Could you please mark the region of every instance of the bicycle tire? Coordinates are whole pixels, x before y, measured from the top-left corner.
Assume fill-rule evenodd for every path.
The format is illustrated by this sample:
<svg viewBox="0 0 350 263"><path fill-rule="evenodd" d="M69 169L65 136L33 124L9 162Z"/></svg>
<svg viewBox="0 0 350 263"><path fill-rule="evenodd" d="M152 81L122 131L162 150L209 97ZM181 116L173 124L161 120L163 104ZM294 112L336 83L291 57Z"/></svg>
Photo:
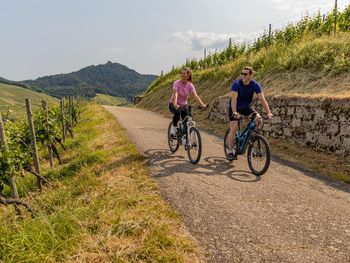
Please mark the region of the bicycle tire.
<svg viewBox="0 0 350 263"><path fill-rule="evenodd" d="M177 134L175 138L174 138L170 136L170 131L172 124L172 122L170 122L168 128L167 136L168 144L169 148L171 152L176 152L178 150L179 146L179 139ZM175 141L175 145L174 143Z"/></svg>
<svg viewBox="0 0 350 263"><path fill-rule="evenodd" d="M224 138L224 146L223 144L224 148L224 153L227 160L228 158L228 154L227 152L229 148L228 143L228 137L230 130L230 128L228 128L225 133Z"/></svg>
<svg viewBox="0 0 350 263"><path fill-rule="evenodd" d="M194 133L196 137L196 141L195 145L197 154L196 156L192 156L191 149L192 151L193 147L194 142L191 141L191 146L187 148L188 157L191 163L194 164L198 163L201 157L202 149L202 145L201 136L199 130L195 127L191 127L189 131L189 135L191 139L193 134ZM194 157L196 158L193 158Z"/></svg>
<svg viewBox="0 0 350 263"><path fill-rule="evenodd" d="M261 176L261 175L265 174L269 167L271 158L270 147L268 141L263 135L258 134L253 137L251 137L248 148L247 156L248 162L249 167L253 174L257 176ZM263 154L265 154L266 158L265 162L262 168L263 169L258 169L254 166L253 161L253 154L261 155L255 157L262 157ZM259 146L258 153L253 152L254 146L256 142L257 142ZM265 153L261 153L261 146L262 144L265 148Z"/></svg>

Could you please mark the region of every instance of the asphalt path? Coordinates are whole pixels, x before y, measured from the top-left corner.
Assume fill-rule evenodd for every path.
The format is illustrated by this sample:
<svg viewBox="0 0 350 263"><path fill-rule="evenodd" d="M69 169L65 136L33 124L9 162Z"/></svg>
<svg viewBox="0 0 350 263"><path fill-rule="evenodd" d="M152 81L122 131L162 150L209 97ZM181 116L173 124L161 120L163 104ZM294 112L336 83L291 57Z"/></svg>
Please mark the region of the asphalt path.
<svg viewBox="0 0 350 263"><path fill-rule="evenodd" d="M112 107L105 106L107 110L112 113L126 130L129 137L145 157L152 176L156 179L160 186L164 197L174 209L182 215L185 226L208 254L208 262L350 262L350 186L329 181L272 160L269 171L260 178L253 175L250 171L245 156L239 156L237 161L230 163L224 157L222 139L201 131L203 146L203 153L200 161L197 165L190 164L183 146L174 154L169 151L166 134L170 120L154 113L134 108Z"/></svg>

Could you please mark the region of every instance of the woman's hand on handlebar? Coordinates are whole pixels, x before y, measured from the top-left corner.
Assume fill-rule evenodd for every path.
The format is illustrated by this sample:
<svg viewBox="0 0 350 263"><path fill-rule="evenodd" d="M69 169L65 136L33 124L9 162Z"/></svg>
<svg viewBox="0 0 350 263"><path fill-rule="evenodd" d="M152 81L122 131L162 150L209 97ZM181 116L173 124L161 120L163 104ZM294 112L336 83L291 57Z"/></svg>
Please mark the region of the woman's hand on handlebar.
<svg viewBox="0 0 350 263"><path fill-rule="evenodd" d="M207 105L203 103L199 106L200 109L204 109L208 107L209 105L210 104Z"/></svg>

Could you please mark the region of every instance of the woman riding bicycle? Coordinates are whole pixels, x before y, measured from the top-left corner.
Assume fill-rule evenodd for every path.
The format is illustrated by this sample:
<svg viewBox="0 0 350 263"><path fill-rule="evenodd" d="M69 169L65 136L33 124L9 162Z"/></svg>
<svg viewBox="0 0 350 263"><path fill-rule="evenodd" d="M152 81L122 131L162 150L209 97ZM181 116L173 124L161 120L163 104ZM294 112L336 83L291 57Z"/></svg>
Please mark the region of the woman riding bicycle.
<svg viewBox="0 0 350 263"><path fill-rule="evenodd" d="M176 134L176 129L179 119L180 121L180 115L183 120L187 115L187 110L185 107L187 104L187 100L190 94L191 94L200 105L201 107L205 108L206 106L201 100L197 94L194 86L192 83L192 71L188 68L182 68L180 72L181 78L173 83L172 91L173 90L169 105L169 110L174 114L171 128L170 132L171 136ZM179 109L181 106L181 112Z"/></svg>

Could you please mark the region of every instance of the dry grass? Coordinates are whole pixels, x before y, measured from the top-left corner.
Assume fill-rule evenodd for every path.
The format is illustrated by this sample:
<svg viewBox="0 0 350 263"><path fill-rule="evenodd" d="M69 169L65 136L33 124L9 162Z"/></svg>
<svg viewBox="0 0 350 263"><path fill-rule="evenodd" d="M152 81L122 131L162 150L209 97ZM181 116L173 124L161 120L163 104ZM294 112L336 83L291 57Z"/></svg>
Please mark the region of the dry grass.
<svg viewBox="0 0 350 263"><path fill-rule="evenodd" d="M94 104L84 112L84 116L77 128L75 138L67 141L68 152L63 155L64 165L46 173L54 185L53 189L46 188L43 193L34 192L28 193L27 198L37 212L36 219L26 218L20 222L15 216L11 208L1 207L0 224L0 261L9 262L154 262L204 262L203 254L183 227L179 216L161 198L157 184L149 175L143 164L143 158L125 136L124 131L114 118L101 107Z"/></svg>

